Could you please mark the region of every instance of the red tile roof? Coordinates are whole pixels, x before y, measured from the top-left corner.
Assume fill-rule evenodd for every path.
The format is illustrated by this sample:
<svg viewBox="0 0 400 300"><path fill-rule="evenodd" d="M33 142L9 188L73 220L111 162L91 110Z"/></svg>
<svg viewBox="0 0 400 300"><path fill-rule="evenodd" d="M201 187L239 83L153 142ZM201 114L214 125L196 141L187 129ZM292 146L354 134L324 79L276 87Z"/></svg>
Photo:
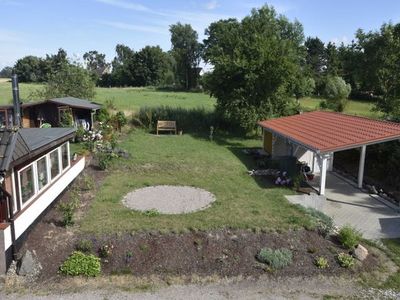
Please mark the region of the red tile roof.
<svg viewBox="0 0 400 300"><path fill-rule="evenodd" d="M305 146L310 149L321 153L332 152L359 147L365 145L400 139L400 124L392 122L369 119L364 117L354 116L338 113L322 111L316 111L292 116L260 121L259 125L266 129L300 144Z"/></svg>

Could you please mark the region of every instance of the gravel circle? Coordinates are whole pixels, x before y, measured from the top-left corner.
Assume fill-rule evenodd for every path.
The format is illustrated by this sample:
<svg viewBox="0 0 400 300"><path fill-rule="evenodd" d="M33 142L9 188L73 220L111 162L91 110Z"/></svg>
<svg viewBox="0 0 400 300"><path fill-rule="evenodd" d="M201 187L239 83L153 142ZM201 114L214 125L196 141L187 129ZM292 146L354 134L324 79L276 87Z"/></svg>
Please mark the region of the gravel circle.
<svg viewBox="0 0 400 300"><path fill-rule="evenodd" d="M156 210L158 212L164 214L183 214L205 209L209 207L215 200L215 196L211 193L203 189L186 186L178 186L161 185L157 186L154 186L137 189L129 193L123 198L122 203L128 208L140 211Z"/></svg>

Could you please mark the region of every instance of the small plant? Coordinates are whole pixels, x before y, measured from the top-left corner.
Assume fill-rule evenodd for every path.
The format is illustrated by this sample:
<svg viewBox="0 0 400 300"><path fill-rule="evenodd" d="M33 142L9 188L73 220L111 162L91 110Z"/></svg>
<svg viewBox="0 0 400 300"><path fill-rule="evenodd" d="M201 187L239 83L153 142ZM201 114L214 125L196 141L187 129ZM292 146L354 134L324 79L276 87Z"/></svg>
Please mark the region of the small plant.
<svg viewBox="0 0 400 300"><path fill-rule="evenodd" d="M85 239L81 239L83 240L79 240L75 246L75 249L78 251L85 253L90 253L92 251L93 247L93 245L92 241Z"/></svg>
<svg viewBox="0 0 400 300"><path fill-rule="evenodd" d="M321 256L322 257L317 257L315 260L315 265L320 269L324 269L329 268L329 264L327 259L326 258Z"/></svg>
<svg viewBox="0 0 400 300"><path fill-rule="evenodd" d="M60 273L66 275L76 276L81 275L87 276L94 277L100 274L101 270L101 266L100 259L95 256L91 254L85 254L79 251L74 251L68 258L60 267Z"/></svg>
<svg viewBox="0 0 400 300"><path fill-rule="evenodd" d="M353 227L346 225L340 229L338 236L340 241L342 245L348 249L352 249L361 241L362 237L362 233Z"/></svg>
<svg viewBox="0 0 400 300"><path fill-rule="evenodd" d="M133 256L133 255L132 251L126 251L125 256L125 263L127 264L132 260Z"/></svg>
<svg viewBox="0 0 400 300"><path fill-rule="evenodd" d="M98 167L102 170L107 170L110 165L112 160L115 156L116 155L112 153L100 152L96 152L95 157L97 161L98 165Z"/></svg>
<svg viewBox="0 0 400 300"><path fill-rule="evenodd" d="M154 217L160 215L160 213L155 209L149 209L151 210L147 210L143 212L143 216L144 215L148 217Z"/></svg>
<svg viewBox="0 0 400 300"><path fill-rule="evenodd" d="M348 268L352 267L355 263L355 259L350 255L345 253L339 253L337 256L337 260L340 266L344 268Z"/></svg>
<svg viewBox="0 0 400 300"><path fill-rule="evenodd" d="M81 177L81 189L85 191L89 191L93 189L95 184L94 183L93 177L87 174L86 174Z"/></svg>
<svg viewBox="0 0 400 300"><path fill-rule="evenodd" d="M114 128L121 132L122 127L126 125L128 121L123 111L118 111L113 117L112 115L111 121L114 126Z"/></svg>
<svg viewBox="0 0 400 300"><path fill-rule="evenodd" d="M292 257L293 257L292 253L289 249L283 248L280 249L274 250L270 248L262 248L259 253L258 252L257 258L260 262L268 264L272 269L280 269L289 265L292 263Z"/></svg>
<svg viewBox="0 0 400 300"><path fill-rule="evenodd" d="M62 214L63 218L62 222L65 227L70 226L74 224L74 214L76 209L79 205L79 199L77 194L76 191L72 190L70 194L70 201L65 203L61 203L58 205L58 209Z"/></svg>
<svg viewBox="0 0 400 300"><path fill-rule="evenodd" d="M112 254L112 253L114 246L111 244L105 244L99 248L98 253L101 258L109 258Z"/></svg>

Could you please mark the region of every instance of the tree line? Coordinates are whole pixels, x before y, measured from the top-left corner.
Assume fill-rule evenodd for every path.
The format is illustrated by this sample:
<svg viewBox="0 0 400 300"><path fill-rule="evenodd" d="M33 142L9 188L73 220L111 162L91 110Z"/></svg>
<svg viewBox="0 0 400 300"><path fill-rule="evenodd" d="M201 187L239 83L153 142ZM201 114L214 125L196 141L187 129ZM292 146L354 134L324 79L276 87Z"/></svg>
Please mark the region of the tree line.
<svg viewBox="0 0 400 300"><path fill-rule="evenodd" d="M107 62L106 55L95 50L86 52L83 56L83 64L68 60L66 51L60 48L57 54L48 55L44 58L30 55L19 59L13 67L6 67L0 71L0 77L10 77L13 72L19 76L20 82L33 82L40 83L49 81L52 76L63 71L72 65L87 70L90 76L97 86L109 87L114 86L118 87L131 86L174 86L188 90L197 87L200 74L199 66L201 55L201 45L198 41L198 34L190 25L178 23L170 26L171 40L172 47L170 51L165 52L158 46L146 46L138 51L136 51L128 46L121 44L116 45L116 54L111 62Z"/></svg>

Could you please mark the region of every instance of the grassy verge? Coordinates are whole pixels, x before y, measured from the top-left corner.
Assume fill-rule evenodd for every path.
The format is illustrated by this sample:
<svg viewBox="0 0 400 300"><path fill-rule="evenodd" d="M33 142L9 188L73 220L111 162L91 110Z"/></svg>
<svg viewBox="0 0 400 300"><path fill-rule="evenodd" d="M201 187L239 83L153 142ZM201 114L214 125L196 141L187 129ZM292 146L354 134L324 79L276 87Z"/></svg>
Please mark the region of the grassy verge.
<svg viewBox="0 0 400 300"><path fill-rule="evenodd" d="M395 264L396 264L400 267L400 239L387 239L383 240L383 242L388 249L389 251L389 255ZM388 289L393 289L399 291L400 291L400 269L398 272L390 276L386 282L384 283L382 287Z"/></svg>
<svg viewBox="0 0 400 300"><path fill-rule="evenodd" d="M113 166L99 191L87 215L80 224L83 231L97 233L128 232L144 230L160 230L183 231L189 229L197 229L204 230L227 227L238 228L271 229L286 229L293 226L301 226L309 224L309 219L296 208L289 204L283 195L292 193L289 189L275 187L260 179L249 176L246 171L252 167L252 159L241 152L243 147L261 146L261 141L256 139L220 138L216 137L214 143L191 135L175 136L171 135L158 137L142 131L133 131L120 146L130 151L132 157L127 160L120 160ZM123 196L133 189L160 184L193 186L205 189L213 193L217 200L211 207L203 211L182 215L165 215L147 216L141 213L127 209L120 203Z"/></svg>
<svg viewBox="0 0 400 300"><path fill-rule="evenodd" d="M381 115L381 113L372 111L375 105L371 102L349 100L344 112L345 113L357 115L364 116L372 118L379 118ZM300 99L300 103L303 108L307 110L315 110L319 108L319 104L322 100L321 98L311 97L305 97Z"/></svg>

